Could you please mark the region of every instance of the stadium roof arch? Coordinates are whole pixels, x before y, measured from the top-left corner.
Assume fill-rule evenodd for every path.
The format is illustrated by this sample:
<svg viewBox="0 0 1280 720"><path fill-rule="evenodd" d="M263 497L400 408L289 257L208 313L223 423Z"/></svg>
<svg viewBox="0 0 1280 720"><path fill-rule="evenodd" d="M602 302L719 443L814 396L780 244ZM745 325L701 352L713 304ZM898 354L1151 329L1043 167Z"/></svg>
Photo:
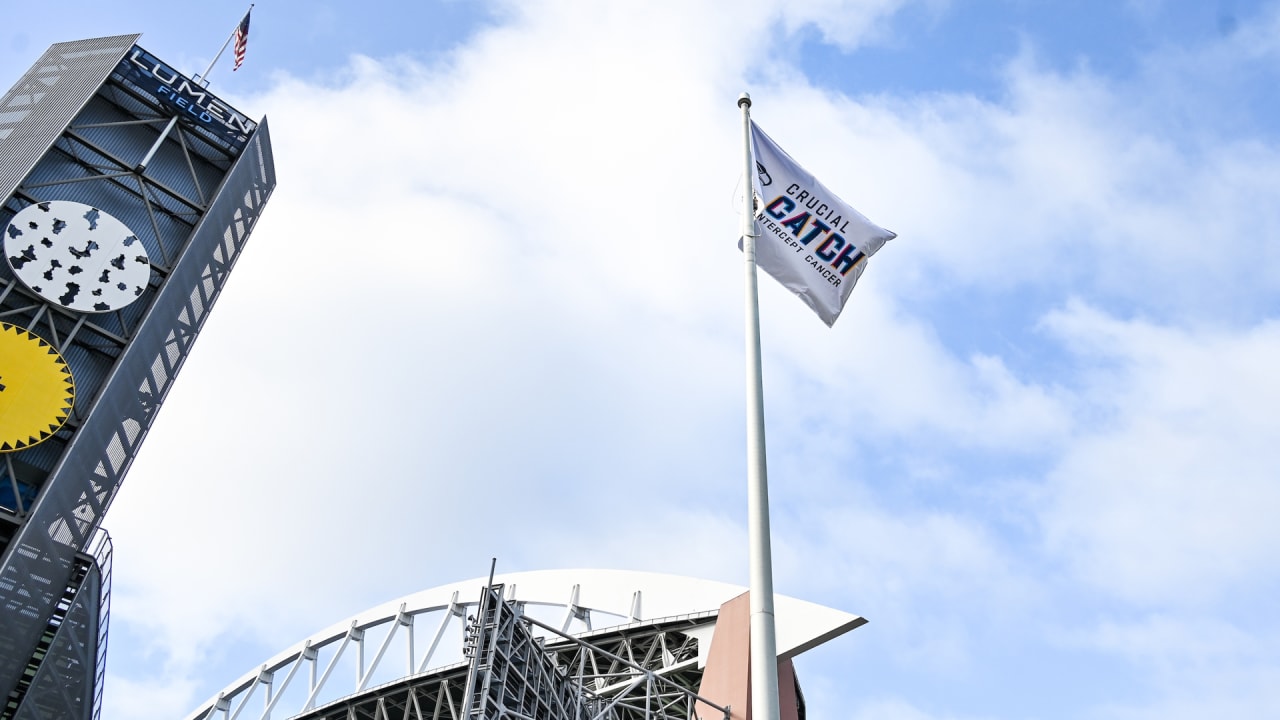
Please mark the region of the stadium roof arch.
<svg viewBox="0 0 1280 720"><path fill-rule="evenodd" d="M234 720L277 717L406 720L518 717L683 718L731 717L745 717L747 610L746 587L678 575L618 570L568 569L509 573L436 586L375 606L314 633L241 676L188 715L186 720ZM804 717L803 701L790 658L867 622L858 615L777 594L775 614L783 703L800 709L782 717Z"/></svg>

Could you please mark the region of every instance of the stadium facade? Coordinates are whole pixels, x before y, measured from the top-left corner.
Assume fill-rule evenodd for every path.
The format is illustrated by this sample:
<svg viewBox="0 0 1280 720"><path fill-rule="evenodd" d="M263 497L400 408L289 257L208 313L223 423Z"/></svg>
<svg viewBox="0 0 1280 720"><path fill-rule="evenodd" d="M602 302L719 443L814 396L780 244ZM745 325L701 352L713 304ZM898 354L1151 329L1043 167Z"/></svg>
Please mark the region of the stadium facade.
<svg viewBox="0 0 1280 720"><path fill-rule="evenodd" d="M313 634L244 674L190 713L185 720L266 720L275 717L309 720L749 720L749 605L745 587L673 575L609 570L559 570L509 574L437 587L379 605ZM781 717L785 720L804 720L807 709L792 660L799 654L865 623L859 616L780 595L776 599Z"/></svg>
<svg viewBox="0 0 1280 720"><path fill-rule="evenodd" d="M5 262L0 263L0 718L96 718L101 695L110 581L110 543L100 528L104 517L276 183L267 120L252 121L210 92L205 82L187 76L137 45L138 34L56 44L0 100L0 224Z"/></svg>

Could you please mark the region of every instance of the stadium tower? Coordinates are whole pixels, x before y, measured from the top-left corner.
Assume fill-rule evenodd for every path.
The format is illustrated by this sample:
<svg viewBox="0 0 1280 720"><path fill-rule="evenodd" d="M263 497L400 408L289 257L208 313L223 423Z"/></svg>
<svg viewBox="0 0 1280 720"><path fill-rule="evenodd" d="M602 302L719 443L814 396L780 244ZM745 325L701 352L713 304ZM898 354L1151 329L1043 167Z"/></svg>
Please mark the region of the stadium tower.
<svg viewBox="0 0 1280 720"><path fill-rule="evenodd" d="M100 524L274 187L275 174L266 120L254 122L209 92L206 81L185 76L137 45L138 34L60 43L51 47L0 101L0 223L5 261L0 263L0 718L93 718L100 709L111 549Z"/></svg>

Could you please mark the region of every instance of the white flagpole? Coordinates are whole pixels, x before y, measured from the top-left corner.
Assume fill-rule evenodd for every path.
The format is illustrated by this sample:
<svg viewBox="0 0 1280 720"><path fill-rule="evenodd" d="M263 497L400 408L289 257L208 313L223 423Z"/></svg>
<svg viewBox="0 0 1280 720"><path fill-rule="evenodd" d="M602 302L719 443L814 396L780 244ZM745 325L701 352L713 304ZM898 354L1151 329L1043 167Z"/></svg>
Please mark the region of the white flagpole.
<svg viewBox="0 0 1280 720"><path fill-rule="evenodd" d="M751 720L779 720L779 698L766 460L760 330L756 263L753 179L755 170L752 160L749 109L752 101L746 92L737 100L743 116L744 155L743 251L745 272L746 342L747 448L748 510L750 585L750 648Z"/></svg>
<svg viewBox="0 0 1280 720"><path fill-rule="evenodd" d="M168 122L143 158L134 168L134 172L140 175L142 174L177 123L178 118L175 114ZM239 27L238 23L202 75L196 75L194 79L203 88L209 85L208 76L227 47L235 36L236 31ZM255 5L250 4L248 13Z"/></svg>
<svg viewBox="0 0 1280 720"><path fill-rule="evenodd" d="M201 75L197 75L196 78L202 87L207 87L209 83L207 78L225 50L231 43L240 27L238 22L236 27L229 35L209 65L205 72ZM251 3L246 13L247 16L252 10L255 4Z"/></svg>

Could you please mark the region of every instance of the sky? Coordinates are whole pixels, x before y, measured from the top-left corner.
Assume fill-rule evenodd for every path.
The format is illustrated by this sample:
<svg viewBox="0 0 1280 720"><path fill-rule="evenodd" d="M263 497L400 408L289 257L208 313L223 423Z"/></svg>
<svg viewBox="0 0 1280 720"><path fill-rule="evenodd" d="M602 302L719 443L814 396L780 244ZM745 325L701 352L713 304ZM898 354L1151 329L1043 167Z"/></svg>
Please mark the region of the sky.
<svg viewBox="0 0 1280 720"><path fill-rule="evenodd" d="M227 56L211 74L212 89L245 113L270 120L279 185L105 521L116 548L104 718L180 718L237 677L318 629L412 591L499 571L599 567L668 572L746 584L743 272L737 240L742 182L740 92L753 96L752 118L826 186L897 236L873 258L834 329L767 276L759 282L776 591L865 616L871 623L798 658L810 717L864 720L1129 720L1272 716L1280 705L1279 553L1280 381L1280 114L1280 2L941 0L711 0L341 3L265 0L256 4L245 65L233 74ZM53 16L39 3L12 4L0 40L0 83L7 88L53 42L138 31L142 47L191 74L203 70L244 12L244 5L69 1Z"/></svg>

